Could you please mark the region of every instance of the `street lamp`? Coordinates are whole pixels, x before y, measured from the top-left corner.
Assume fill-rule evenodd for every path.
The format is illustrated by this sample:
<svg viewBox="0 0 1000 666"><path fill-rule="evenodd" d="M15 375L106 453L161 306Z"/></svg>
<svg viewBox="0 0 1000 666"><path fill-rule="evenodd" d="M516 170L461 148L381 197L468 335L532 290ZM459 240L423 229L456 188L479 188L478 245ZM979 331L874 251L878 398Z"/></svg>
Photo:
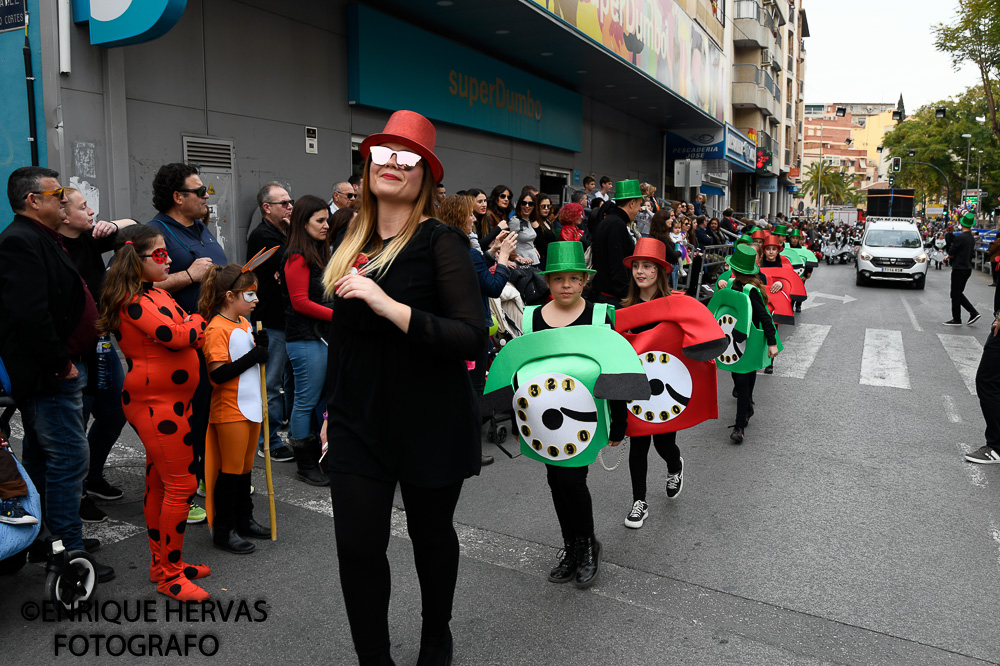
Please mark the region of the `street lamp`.
<svg viewBox="0 0 1000 666"><path fill-rule="evenodd" d="M908 153L909 157L915 157L915 150L911 149L907 151L909 152Z"/></svg>
<svg viewBox="0 0 1000 666"><path fill-rule="evenodd" d="M979 197L980 207L982 204L981 181L981 158L984 151L980 149L977 152L977 196Z"/></svg>
<svg viewBox="0 0 1000 666"><path fill-rule="evenodd" d="M967 139L967 154L966 167L965 188L966 192L963 192L963 196L967 194L968 186L969 174L969 170L971 154L971 141L972 135L967 133L960 136Z"/></svg>
<svg viewBox="0 0 1000 666"><path fill-rule="evenodd" d="M848 147L849 146L852 144L853 140L849 137L845 139L845 143Z"/></svg>
<svg viewBox="0 0 1000 666"><path fill-rule="evenodd" d="M842 106L837 106L836 109L836 116L839 117L845 117L847 111L846 107Z"/></svg>
<svg viewBox="0 0 1000 666"><path fill-rule="evenodd" d="M946 118L946 108L940 107L938 108L937 108L935 113L935 117L939 119L943 119Z"/></svg>
<svg viewBox="0 0 1000 666"><path fill-rule="evenodd" d="M878 153L882 153L883 151L883 146L879 145L876 149Z"/></svg>

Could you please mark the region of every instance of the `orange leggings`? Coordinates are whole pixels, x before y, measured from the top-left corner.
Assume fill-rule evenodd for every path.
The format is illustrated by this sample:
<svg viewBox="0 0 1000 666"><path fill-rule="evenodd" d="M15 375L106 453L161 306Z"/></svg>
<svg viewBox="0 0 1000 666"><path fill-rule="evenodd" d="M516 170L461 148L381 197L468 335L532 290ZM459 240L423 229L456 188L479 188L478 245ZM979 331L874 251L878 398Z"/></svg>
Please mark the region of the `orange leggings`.
<svg viewBox="0 0 1000 666"><path fill-rule="evenodd" d="M214 522L214 487L219 472L236 475L250 474L254 465L254 457L257 446L261 424L248 421L237 421L226 423L210 423L206 438L205 475L206 492L206 510L210 524Z"/></svg>

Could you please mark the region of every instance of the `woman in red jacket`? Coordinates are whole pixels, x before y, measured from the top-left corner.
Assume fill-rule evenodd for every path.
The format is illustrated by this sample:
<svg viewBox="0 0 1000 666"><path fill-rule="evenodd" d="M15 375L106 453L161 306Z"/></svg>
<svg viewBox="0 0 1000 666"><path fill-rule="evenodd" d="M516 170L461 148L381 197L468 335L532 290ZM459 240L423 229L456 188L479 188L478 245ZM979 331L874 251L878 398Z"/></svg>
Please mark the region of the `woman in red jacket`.
<svg viewBox="0 0 1000 666"><path fill-rule="evenodd" d="M170 294L153 286L167 278L171 261L163 238L154 228L137 225L121 231L120 246L105 280L101 301L100 331L113 333L126 357L128 370L122 393L122 403L126 418L138 433L146 452L146 482L144 510L151 556L150 577L161 593L182 601L205 601L210 595L192 581L209 575L210 569L203 565L186 565L182 559L182 546L191 500L197 488L189 420L192 400L199 378L198 348L203 345L206 322L199 314L189 314L179 307Z"/></svg>
<svg viewBox="0 0 1000 666"><path fill-rule="evenodd" d="M317 406L323 398L327 363L327 348L321 336L329 327L333 313L323 292L322 275L329 257L329 209L323 200L310 194L296 200L291 217L285 254L284 282L287 288L286 325L286 349L293 372L295 389L293 406L289 426L289 445L295 456L297 467L296 477L309 485L329 486L329 479L319 466L320 449L319 432L314 415Z"/></svg>

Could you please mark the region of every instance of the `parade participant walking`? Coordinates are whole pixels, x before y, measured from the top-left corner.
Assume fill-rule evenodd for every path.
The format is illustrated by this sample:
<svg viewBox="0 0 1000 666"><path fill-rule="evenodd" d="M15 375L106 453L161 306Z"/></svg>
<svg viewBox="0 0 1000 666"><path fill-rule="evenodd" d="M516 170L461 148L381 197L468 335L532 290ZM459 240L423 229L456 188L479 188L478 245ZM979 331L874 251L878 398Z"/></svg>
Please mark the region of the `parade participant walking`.
<svg viewBox="0 0 1000 666"><path fill-rule="evenodd" d="M755 345L766 344L766 358L773 359L779 352L776 330L767 308L767 297L764 286L759 277L760 269L757 264L757 252L749 245L738 245L727 261L732 273L732 278L728 283L728 289L719 288L708 307L718 318L719 306L725 306L730 296L724 292L735 290L748 299L748 304L736 309L737 315L729 314L724 315L725 324L724 329L732 340L721 358L723 368L732 372L737 400L736 420L730 438L735 444L743 444L748 419L753 416L753 393L757 371L763 367L763 353ZM751 327L762 330L762 339L752 339L748 332Z"/></svg>
<svg viewBox="0 0 1000 666"><path fill-rule="evenodd" d="M592 250L593 266L596 271L590 291L590 301L618 306L628 294L631 277L623 262L626 257L632 254L634 247L634 241L629 231L629 227L642 205L642 194L638 180L626 180L615 183L614 204L600 223L594 233Z"/></svg>
<svg viewBox="0 0 1000 666"><path fill-rule="evenodd" d="M595 534L592 501L587 484L588 466L606 444L615 448L624 439L627 422L625 399L650 397L649 385L634 350L610 329L614 325L613 310L605 304L592 304L581 297L592 270L586 267L582 245L576 241L551 243L548 263L543 272L553 299L543 306L525 309L523 335L505 346L492 365L486 389L495 410L515 406L522 453L546 464L546 476L564 543L557 565L548 573L551 583L573 582L579 589L591 586L599 574L602 547ZM592 359L589 365L580 365L580 356Z"/></svg>
<svg viewBox="0 0 1000 666"><path fill-rule="evenodd" d="M960 222L962 233L955 235L948 251L948 260L952 267L950 293L952 308L952 318L943 325L956 326L962 325L961 312L963 308L968 311L970 316L967 325L973 325L981 316L963 292L972 272L972 259L974 251L974 241L971 230L975 222L974 213L966 210L961 213Z"/></svg>
<svg viewBox="0 0 1000 666"><path fill-rule="evenodd" d="M88 384L83 393L84 423L93 415L93 422L87 433L90 455L90 464L85 484L85 495L81 502L80 515L83 522L102 522L107 520L107 514L94 503L92 498L115 500L123 498L123 491L109 483L103 475L106 461L126 422L120 398L125 373L112 346L108 348L108 361L103 367L104 377L100 377L99 359L94 349L88 350L84 357L88 367ZM105 269L102 253L113 251L118 230L133 225L136 221L128 219L94 222L94 212L81 192L73 188L65 188L67 201L65 221L59 228L63 243L95 301L99 301ZM110 339L98 340L98 344L112 345Z"/></svg>
<svg viewBox="0 0 1000 666"><path fill-rule="evenodd" d="M261 223L248 235L247 256L252 257L264 249L274 247L280 248L254 270L258 283L259 306L253 311L253 322L262 322L269 340L266 384L269 424L268 438L272 462L285 462L293 459L293 452L282 443L278 428L289 418L285 405L291 401L294 391L291 366L287 355L285 339L285 290L280 277L285 262L284 249L294 202L287 191L279 182L269 182L258 191L257 201L261 214ZM258 445L258 455L263 458L264 433L262 431Z"/></svg>
<svg viewBox="0 0 1000 666"><path fill-rule="evenodd" d="M297 467L296 478L310 485L327 486L330 479L319 466L321 447L318 435L320 425L314 415L324 396L325 370L327 348L322 339L332 315L329 299L325 296L322 281L323 271L330 256L328 209L319 197L305 195L296 201L293 209L285 254L284 280L287 297L285 315L286 350L293 370L295 392L289 427L289 445L295 457Z"/></svg>
<svg viewBox="0 0 1000 666"><path fill-rule="evenodd" d="M182 559L183 540L192 498L196 490L191 425L192 401L199 379L198 349L204 342L205 320L198 314L188 315L168 293L153 285L165 281L170 271L171 261L163 238L153 226L136 226L122 232L119 247L106 278L101 300L100 331L114 334L127 360L128 370L122 393L122 402L126 417L138 434L146 452L146 487L143 505L151 554L150 577L159 592L182 601L205 601L210 595L192 581L210 574L209 567L202 565L186 565Z"/></svg>
<svg viewBox="0 0 1000 666"><path fill-rule="evenodd" d="M359 149L365 162L361 211L334 254L323 278L329 294L336 293L329 339L328 394L329 467L340 580L355 648L361 664L391 664L388 618L391 579L387 551L395 486L400 485L421 593L422 621L419 664L450 664L454 645L450 625L459 561L459 543L452 520L465 478L479 473L481 464L481 422L465 361L481 354L487 335L481 298L475 287L476 275L465 234L434 219L433 188L443 177L443 167L434 152L436 132L429 120L411 111L398 111L391 116L383 132L366 137Z"/></svg>
<svg viewBox="0 0 1000 666"><path fill-rule="evenodd" d="M682 491L684 462L676 442L676 431L717 416L717 393L715 364L711 360L727 346L727 340L708 310L697 300L682 294L671 294L669 277L676 254L658 239L647 238L638 240L634 254L624 260L632 275L629 295L616 315L616 329L626 337L640 355L653 394L649 401L634 401L630 406L628 433L630 437L629 466L632 487L633 501L624 526L635 529L641 528L649 513L649 506L646 500L648 457L651 443L667 465L665 491L669 499L675 499Z"/></svg>
<svg viewBox="0 0 1000 666"><path fill-rule="evenodd" d="M14 169L7 182L8 203L16 215L0 236L0 355L10 379L12 397L18 404L24 429L22 445L23 464L42 498L42 522L52 535L60 539L67 550L84 549L80 508L89 455L84 419L82 391L87 382L87 369L82 356L95 348L97 309L88 288L62 245L58 230L66 217L66 199L56 171L35 166ZM100 583L115 578L114 569L98 563L96 573Z"/></svg>
<svg viewBox="0 0 1000 666"><path fill-rule="evenodd" d="M204 353L211 380L214 385L206 444L205 480L208 491L206 502L215 547L240 555L253 552L256 546L242 537L268 538L271 531L258 524L252 516L251 475L263 414L259 364L268 362L268 335L265 329L256 334L248 319L258 303L258 281L253 271L232 263L224 268L210 267L203 282L199 313L209 322L205 332Z"/></svg>

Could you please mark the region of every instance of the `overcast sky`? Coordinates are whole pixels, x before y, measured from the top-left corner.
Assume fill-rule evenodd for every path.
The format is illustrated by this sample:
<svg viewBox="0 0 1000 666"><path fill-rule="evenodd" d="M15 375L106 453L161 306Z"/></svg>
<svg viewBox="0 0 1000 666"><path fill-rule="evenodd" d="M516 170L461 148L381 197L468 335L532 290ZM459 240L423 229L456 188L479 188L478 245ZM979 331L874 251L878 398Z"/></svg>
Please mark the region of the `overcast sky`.
<svg viewBox="0 0 1000 666"><path fill-rule="evenodd" d="M811 37L806 39L805 102L812 103L896 102L902 92L907 111L912 112L921 105L959 94L967 88L980 82L977 70L972 66L966 66L958 72L952 70L948 54L936 51L931 26L952 22L957 4L954 0L799 0L806 13Z"/></svg>

